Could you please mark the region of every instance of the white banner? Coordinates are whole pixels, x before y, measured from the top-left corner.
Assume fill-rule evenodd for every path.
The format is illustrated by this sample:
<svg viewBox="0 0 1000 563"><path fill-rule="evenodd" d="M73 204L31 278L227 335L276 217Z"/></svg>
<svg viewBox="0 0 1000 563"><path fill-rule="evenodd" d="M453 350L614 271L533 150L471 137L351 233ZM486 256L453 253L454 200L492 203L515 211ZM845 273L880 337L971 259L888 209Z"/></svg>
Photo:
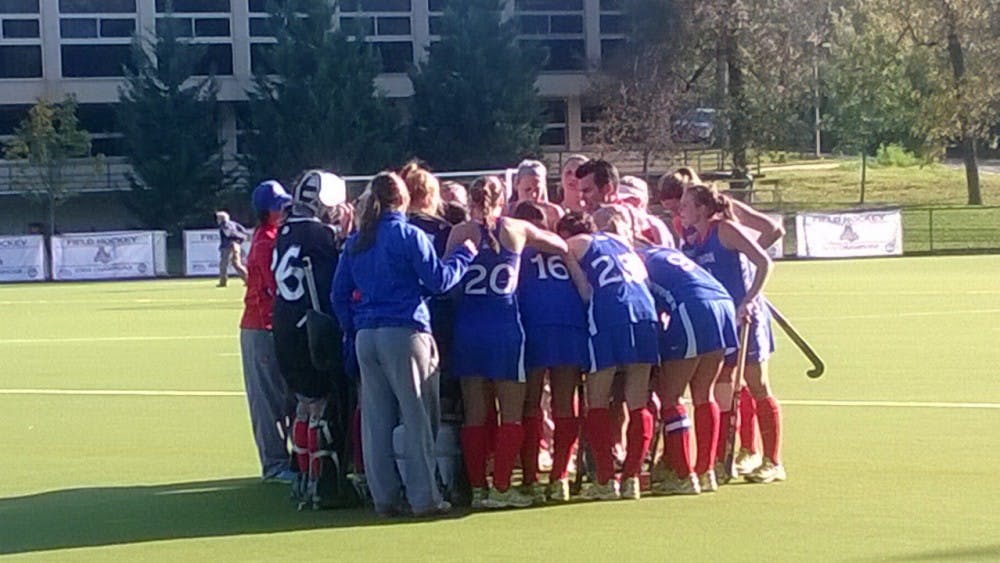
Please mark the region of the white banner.
<svg viewBox="0 0 1000 563"><path fill-rule="evenodd" d="M773 259L779 259L784 257L784 237L781 237L769 247L765 249L770 257ZM783 224L784 219L782 214L766 213L766 215L780 224ZM760 233L754 229L743 225L743 230L748 232L755 241L760 235Z"/></svg>
<svg viewBox="0 0 1000 563"><path fill-rule="evenodd" d="M44 244L44 237L40 235L27 235L23 236L6 236L0 237L0 282L39 281L46 279L46 266Z"/></svg>
<svg viewBox="0 0 1000 563"><path fill-rule="evenodd" d="M52 272L54 280L85 280L152 277L166 274L165 233L161 231L120 231L112 232L66 234L52 237Z"/></svg>
<svg viewBox="0 0 1000 563"><path fill-rule="evenodd" d="M797 251L798 257L854 257L903 255L902 222L901 210L894 210L830 213L799 213L796 217Z"/></svg>
<svg viewBox="0 0 1000 563"><path fill-rule="evenodd" d="M218 276L220 257L219 242L220 238L218 229L202 229L198 230L187 230L183 232L185 264L185 276L191 277L204 276ZM241 245L244 263L250 247L250 238ZM236 275L236 272L230 264L228 271L230 275Z"/></svg>

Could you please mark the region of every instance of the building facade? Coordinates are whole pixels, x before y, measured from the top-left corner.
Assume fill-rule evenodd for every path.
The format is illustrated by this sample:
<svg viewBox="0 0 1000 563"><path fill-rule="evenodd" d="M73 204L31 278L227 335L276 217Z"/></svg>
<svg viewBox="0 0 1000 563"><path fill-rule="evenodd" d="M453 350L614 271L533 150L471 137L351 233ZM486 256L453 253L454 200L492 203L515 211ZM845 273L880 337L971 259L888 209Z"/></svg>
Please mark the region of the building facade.
<svg viewBox="0 0 1000 563"><path fill-rule="evenodd" d="M94 135L94 152L106 155L110 166L122 154L113 111L133 35L138 31L148 35L167 25L175 26L181 36L208 46L203 72L211 68L218 78L225 122L221 132L230 154L238 152L238 115L252 81L259 46L272 41L268 29L267 0L173 0L173 14L168 14L167 0L0 0L0 140L9 136L37 99L60 100L69 93L77 96L81 125ZM621 0L505 0L504 16L518 21L523 41L542 43L551 54L537 85L546 104L548 120L542 144L556 150L580 150L586 125L581 99L587 87L586 71L596 68L605 55L623 40ZM406 98L413 93L406 69L425 60L427 47L437 38L437 24L447 0L339 0L334 25L361 26L382 55L383 71L377 82L390 98ZM94 190L123 189L123 177L108 170L106 182ZM13 188L0 185L0 194Z"/></svg>

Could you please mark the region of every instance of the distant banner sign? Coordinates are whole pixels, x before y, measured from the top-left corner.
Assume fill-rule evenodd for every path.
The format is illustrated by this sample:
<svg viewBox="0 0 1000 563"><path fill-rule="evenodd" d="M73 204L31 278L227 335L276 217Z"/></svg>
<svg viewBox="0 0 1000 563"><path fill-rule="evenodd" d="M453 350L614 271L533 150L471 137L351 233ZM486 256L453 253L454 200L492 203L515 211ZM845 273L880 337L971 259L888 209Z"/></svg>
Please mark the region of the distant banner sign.
<svg viewBox="0 0 1000 563"><path fill-rule="evenodd" d="M219 272L220 255L219 244L220 238L218 229L202 229L200 230L187 230L183 232L185 263L185 276L191 277L204 276L218 276ZM249 252L250 242L249 238L241 245L244 261ZM230 264L228 271L230 275L235 275L236 272Z"/></svg>
<svg viewBox="0 0 1000 563"><path fill-rule="evenodd" d="M52 237L52 272L54 280L86 280L153 277L166 274L165 233L161 231L121 231L115 232L65 234Z"/></svg>
<svg viewBox="0 0 1000 563"><path fill-rule="evenodd" d="M46 270L44 237L40 235L26 235L24 236L6 236L0 237L0 282L43 281L46 277Z"/></svg>
<svg viewBox="0 0 1000 563"><path fill-rule="evenodd" d="M902 218L900 209L893 210L831 213L799 213L796 218L797 253L799 257L810 257L825 258L903 255Z"/></svg>

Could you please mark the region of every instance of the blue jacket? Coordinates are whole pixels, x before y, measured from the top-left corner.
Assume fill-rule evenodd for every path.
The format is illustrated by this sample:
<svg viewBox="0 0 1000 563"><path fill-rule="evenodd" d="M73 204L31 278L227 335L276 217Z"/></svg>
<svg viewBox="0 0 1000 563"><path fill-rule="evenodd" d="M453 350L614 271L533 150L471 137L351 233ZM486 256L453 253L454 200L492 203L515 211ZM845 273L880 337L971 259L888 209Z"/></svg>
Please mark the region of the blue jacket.
<svg viewBox="0 0 1000 563"><path fill-rule="evenodd" d="M380 217L374 246L359 254L351 252L357 238L357 233L348 238L335 273L331 293L332 307L345 333L350 334L357 330L390 327L407 327L430 333L430 315L424 299L427 295L446 292L460 281L474 256L466 247L459 247L443 260L438 258L428 235L409 223L401 212L386 212ZM356 289L360 294L360 301L353 302Z"/></svg>

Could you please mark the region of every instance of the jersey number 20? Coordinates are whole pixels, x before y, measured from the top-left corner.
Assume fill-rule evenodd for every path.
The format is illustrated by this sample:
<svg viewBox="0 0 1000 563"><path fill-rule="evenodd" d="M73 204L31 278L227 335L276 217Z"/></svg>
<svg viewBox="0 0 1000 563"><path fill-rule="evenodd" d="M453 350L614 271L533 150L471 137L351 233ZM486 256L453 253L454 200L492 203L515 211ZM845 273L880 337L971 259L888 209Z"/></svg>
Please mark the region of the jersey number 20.
<svg viewBox="0 0 1000 563"><path fill-rule="evenodd" d="M487 295L487 282L491 291L499 295L506 295L512 293L517 285L517 271L509 264L502 263L495 266L489 274L485 266L478 264L473 264L468 269L469 280L465 284L464 290L466 295Z"/></svg>

